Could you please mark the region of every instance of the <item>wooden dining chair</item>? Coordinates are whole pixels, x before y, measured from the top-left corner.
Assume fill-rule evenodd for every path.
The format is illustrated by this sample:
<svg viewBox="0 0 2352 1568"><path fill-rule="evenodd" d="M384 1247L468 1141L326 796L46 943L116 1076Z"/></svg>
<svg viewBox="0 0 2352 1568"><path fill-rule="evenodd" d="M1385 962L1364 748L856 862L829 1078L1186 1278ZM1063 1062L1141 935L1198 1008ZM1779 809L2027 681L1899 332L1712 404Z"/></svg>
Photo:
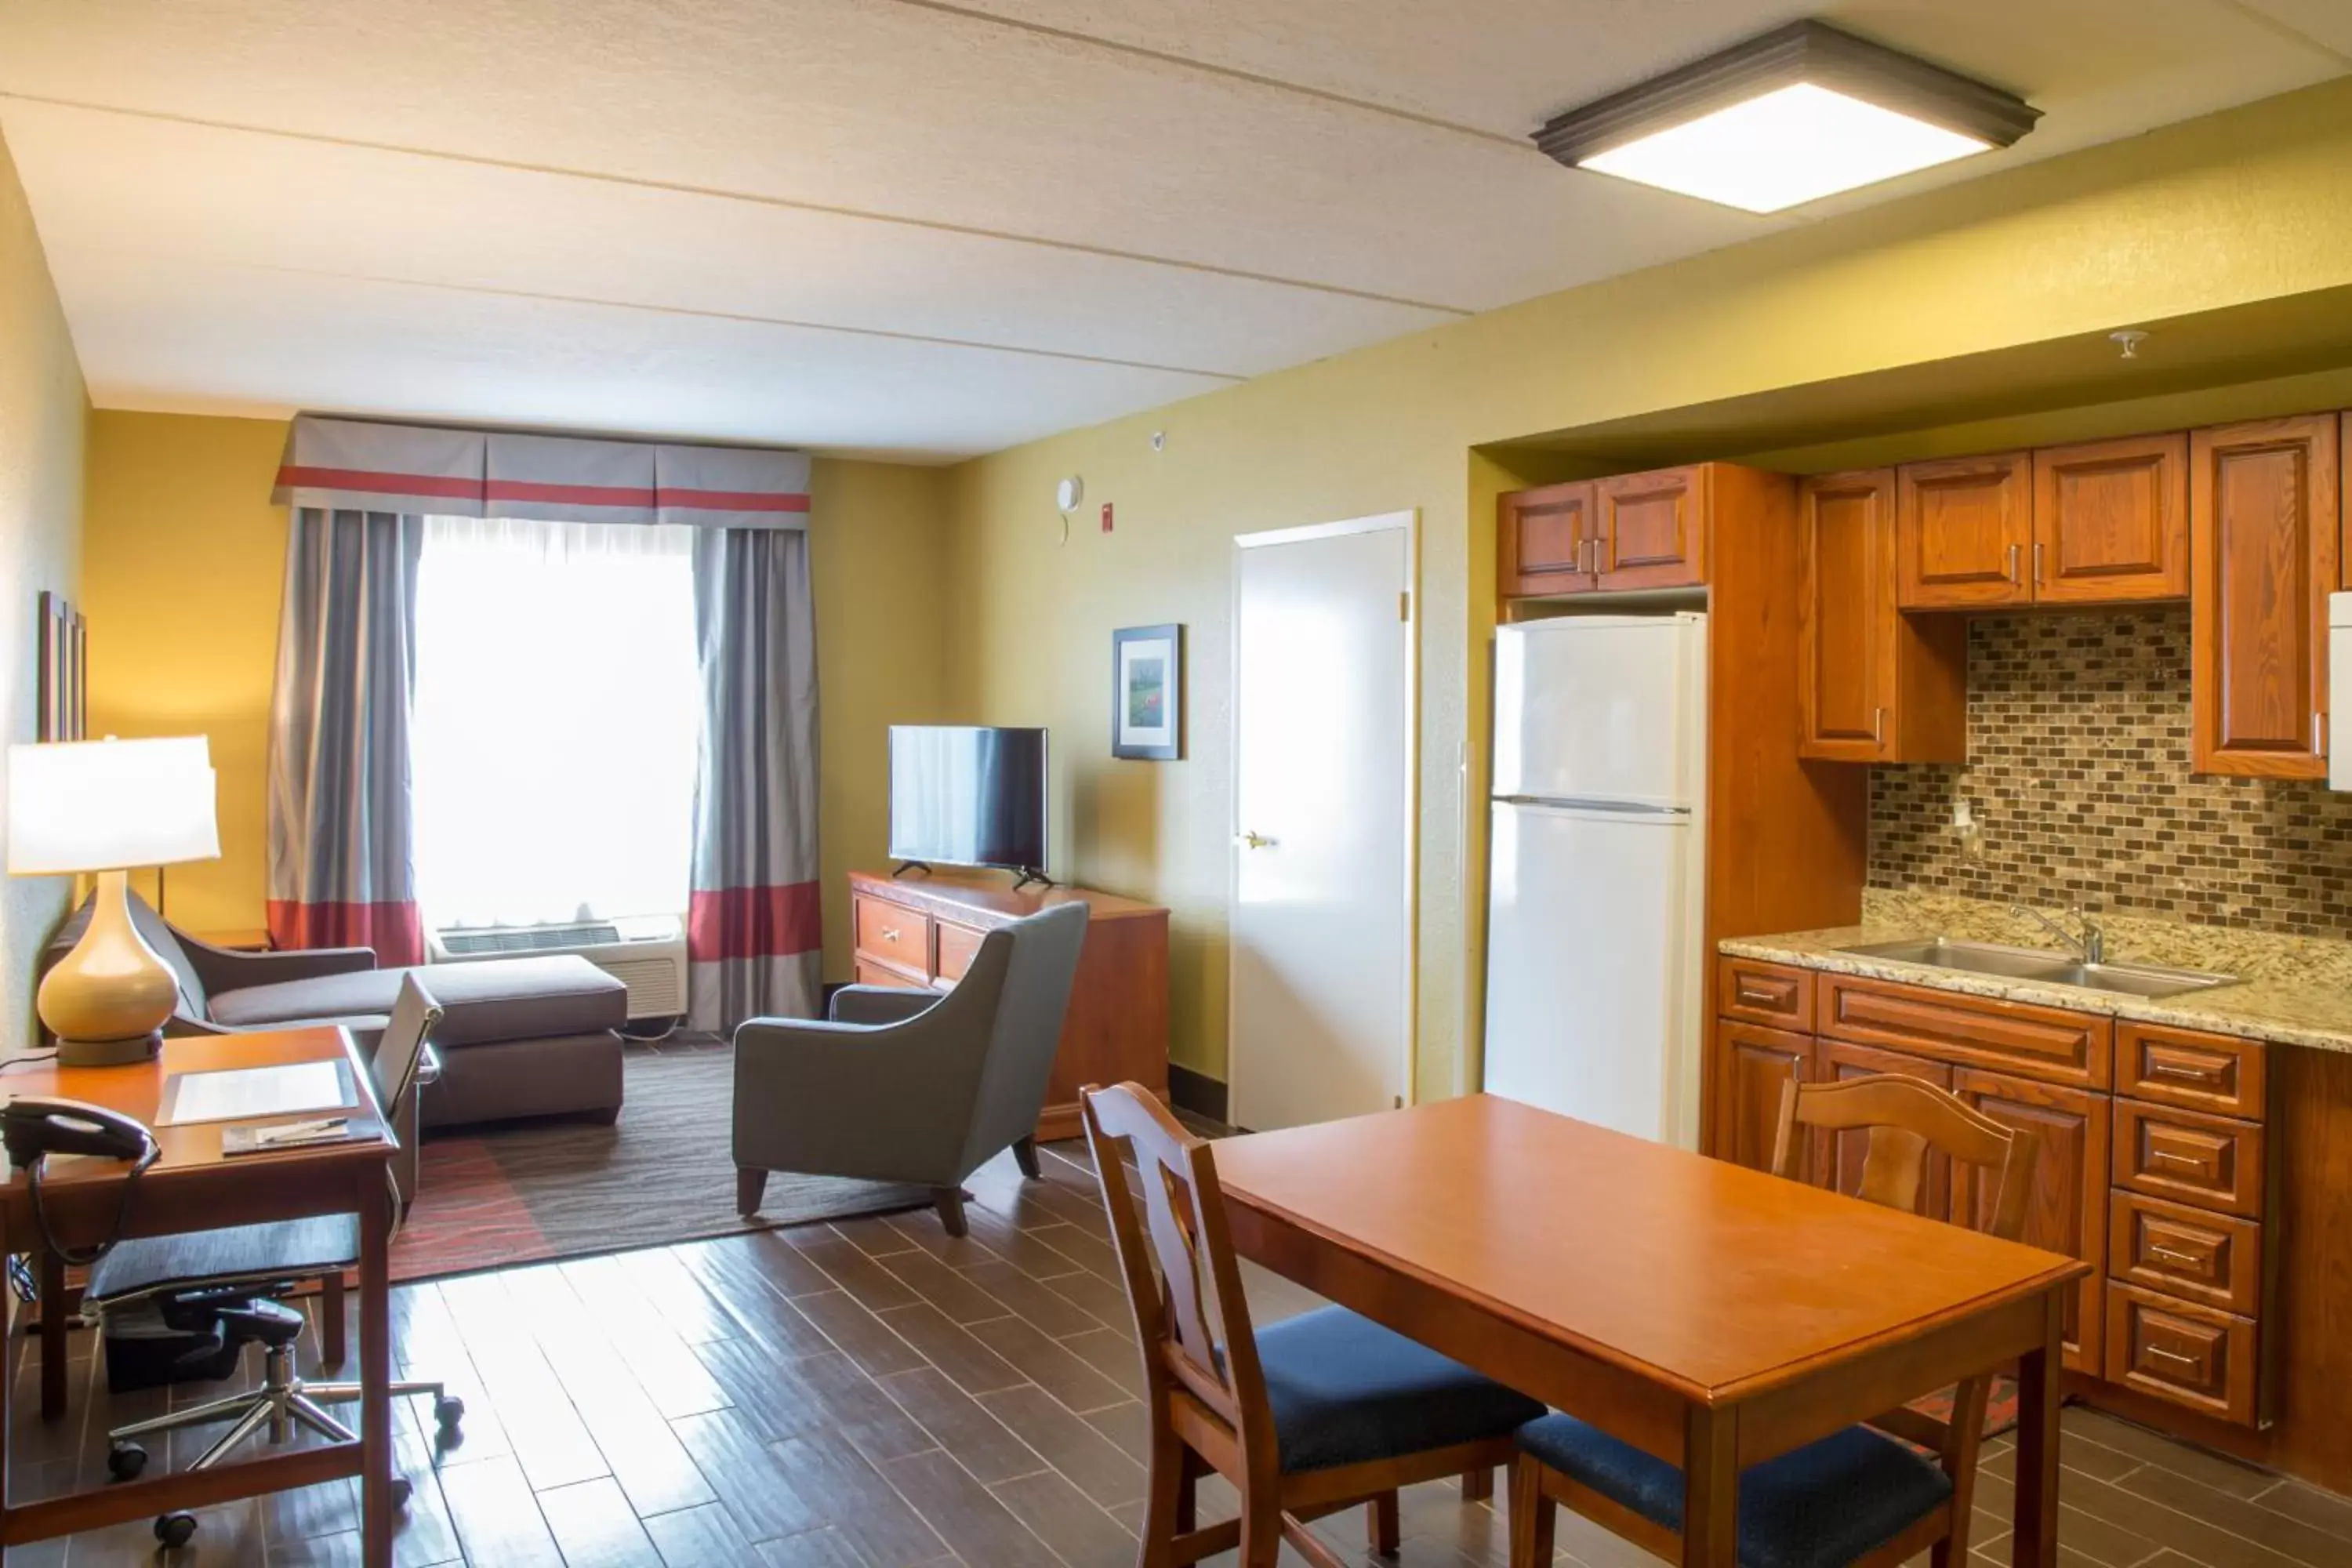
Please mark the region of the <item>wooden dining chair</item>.
<svg viewBox="0 0 2352 1568"><path fill-rule="evenodd" d="M1139 1568L1171 1568L1238 1547L1241 1568L1275 1568L1285 1540L1317 1568L1349 1567L1306 1523L1358 1504L1367 1505L1370 1545L1386 1554L1399 1550L1398 1488L1427 1480L1478 1473L1512 1461L1514 1431L1543 1412L1542 1405L1352 1311L1329 1306L1255 1331L1250 1321L1209 1141L1189 1133L1148 1089L1131 1083L1081 1089L1085 1122L1142 1351L1152 1429L1149 1500L1139 1558ZM1196 1481L1214 1470L1241 1492L1240 1518L1201 1529L1194 1515Z"/></svg>
<svg viewBox="0 0 2352 1568"><path fill-rule="evenodd" d="M1947 1420L1905 1405L1749 1468L1739 1477L1736 1552L1742 1568L1891 1568L1927 1549L1935 1568L1966 1564L1973 1489L1991 1369L1958 1385ZM1915 1208L1931 1152L1974 1168L1991 1184L1989 1231L2017 1240L2030 1198L2037 1145L1930 1083L1890 1075L1819 1085L1789 1083L1780 1106L1773 1167L1778 1174L1803 1178L1809 1130L1869 1133L1858 1197L1906 1212ZM1682 1470L1568 1415L1551 1414L1521 1430L1511 1499L1513 1568L1539 1568L1553 1559L1555 1505L1564 1505L1668 1561L1680 1559L1684 1494Z"/></svg>

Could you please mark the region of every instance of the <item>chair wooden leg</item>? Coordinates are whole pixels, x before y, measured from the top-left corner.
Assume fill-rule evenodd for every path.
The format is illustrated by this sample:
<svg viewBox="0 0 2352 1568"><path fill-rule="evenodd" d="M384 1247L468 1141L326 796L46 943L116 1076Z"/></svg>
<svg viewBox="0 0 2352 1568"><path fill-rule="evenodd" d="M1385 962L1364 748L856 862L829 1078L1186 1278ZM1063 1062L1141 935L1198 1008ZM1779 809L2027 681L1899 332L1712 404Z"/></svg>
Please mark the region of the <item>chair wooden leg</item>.
<svg viewBox="0 0 2352 1568"><path fill-rule="evenodd" d="M320 1357L322 1365L338 1368L344 1363L347 1352L345 1283L343 1275L339 1272L325 1276L320 1288Z"/></svg>
<svg viewBox="0 0 2352 1568"><path fill-rule="evenodd" d="M1174 1504L1174 1530L1178 1535L1190 1534L1198 1528L1197 1518L1198 1484L1202 1468L1197 1457L1188 1445L1175 1439L1175 1446L1179 1454L1179 1475Z"/></svg>
<svg viewBox="0 0 2352 1568"><path fill-rule="evenodd" d="M1495 1478L1493 1468L1486 1467L1480 1468L1465 1473L1461 1479L1461 1494L1465 1501L1490 1501L1494 1494Z"/></svg>
<svg viewBox="0 0 2352 1568"><path fill-rule="evenodd" d="M1382 1555L1395 1556L1401 1549L1401 1531L1398 1493L1392 1489L1376 1495L1367 1502L1368 1542L1372 1551Z"/></svg>
<svg viewBox="0 0 2352 1568"><path fill-rule="evenodd" d="M1512 1568L1547 1568L1555 1552L1555 1504L1541 1492L1541 1462L1524 1453L1515 1459L1511 1468L1510 1520L1511 1543L1509 1560Z"/></svg>
<svg viewBox="0 0 2352 1568"><path fill-rule="evenodd" d="M1024 1136L1014 1142L1012 1147L1018 1167L1024 1177L1034 1180L1042 1178L1042 1171L1034 1136Z"/></svg>
<svg viewBox="0 0 2352 1568"><path fill-rule="evenodd" d="M1241 1538L1236 1568L1279 1568L1279 1556L1284 1536L1282 1513L1278 1496L1257 1497L1244 1491L1241 1520Z"/></svg>
<svg viewBox="0 0 2352 1568"><path fill-rule="evenodd" d="M960 1188L949 1186L933 1189L934 1203L947 1234L953 1237L964 1237L969 1234L965 1217L963 1194Z"/></svg>
<svg viewBox="0 0 2352 1568"><path fill-rule="evenodd" d="M1145 1516L1142 1521L1139 1568L1168 1568L1173 1562L1176 1539L1192 1531L1192 1450L1165 1425L1164 1419L1154 1426Z"/></svg>
<svg viewBox="0 0 2352 1568"><path fill-rule="evenodd" d="M761 1203L769 1173L765 1169L738 1166L737 1200L739 1215L748 1217L756 1214Z"/></svg>

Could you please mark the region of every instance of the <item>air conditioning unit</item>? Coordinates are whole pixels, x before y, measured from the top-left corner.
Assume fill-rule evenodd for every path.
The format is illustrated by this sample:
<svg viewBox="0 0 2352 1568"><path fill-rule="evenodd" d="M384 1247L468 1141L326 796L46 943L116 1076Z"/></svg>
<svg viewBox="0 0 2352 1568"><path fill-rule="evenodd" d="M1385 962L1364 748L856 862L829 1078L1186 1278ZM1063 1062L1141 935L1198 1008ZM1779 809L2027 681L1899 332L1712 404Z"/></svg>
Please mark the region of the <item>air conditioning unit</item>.
<svg viewBox="0 0 2352 1568"><path fill-rule="evenodd" d="M435 931L428 937L428 956L435 963L457 963L559 953L580 955L625 984L629 1021L678 1017L687 1011L687 946L681 919L666 915L501 927L461 927Z"/></svg>

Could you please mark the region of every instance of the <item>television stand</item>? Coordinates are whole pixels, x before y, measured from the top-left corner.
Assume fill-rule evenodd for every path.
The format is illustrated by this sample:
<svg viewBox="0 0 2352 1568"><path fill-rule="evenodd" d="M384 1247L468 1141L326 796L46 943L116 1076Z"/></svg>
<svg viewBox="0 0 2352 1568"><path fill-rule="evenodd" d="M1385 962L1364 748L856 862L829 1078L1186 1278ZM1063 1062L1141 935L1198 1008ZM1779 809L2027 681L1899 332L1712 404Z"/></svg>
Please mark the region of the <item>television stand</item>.
<svg viewBox="0 0 2352 1568"><path fill-rule="evenodd" d="M990 931L1041 910L1076 902L1088 908L1088 921L1044 1106L1034 1133L1040 1142L1082 1135L1077 1089L1087 1084L1134 1080L1166 1099L1169 1033L1169 912L1166 909L1075 886L1013 890L998 873L942 866L931 877L895 880L880 871L850 872L854 979L862 984L946 991L963 976Z"/></svg>
<svg viewBox="0 0 2352 1568"><path fill-rule="evenodd" d="M1050 889L1058 885L1041 870L1024 868L1020 870L1012 890L1018 892L1033 884Z"/></svg>

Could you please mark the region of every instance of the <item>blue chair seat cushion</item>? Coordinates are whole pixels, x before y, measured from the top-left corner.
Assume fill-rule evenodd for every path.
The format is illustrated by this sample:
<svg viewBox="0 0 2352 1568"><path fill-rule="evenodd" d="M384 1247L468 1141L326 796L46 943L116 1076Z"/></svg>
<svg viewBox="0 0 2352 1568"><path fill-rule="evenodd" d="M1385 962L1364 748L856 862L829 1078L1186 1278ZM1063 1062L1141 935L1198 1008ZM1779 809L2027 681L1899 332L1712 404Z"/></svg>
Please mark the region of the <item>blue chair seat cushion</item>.
<svg viewBox="0 0 2352 1568"><path fill-rule="evenodd" d="M1276 1433L1282 1471L1298 1473L1404 1456L1484 1439L1502 1438L1543 1414L1543 1405L1417 1342L1342 1308L1329 1306L1260 1329L1254 1334Z"/></svg>
<svg viewBox="0 0 2352 1568"><path fill-rule="evenodd" d="M1951 1499L1952 1484L1941 1468L1906 1444L1859 1425L1750 1468L1739 1478L1738 1556L1741 1568L1842 1568L1885 1543ZM1682 1470L1567 1415L1551 1414L1520 1430L1517 1440L1526 1452L1629 1510L1676 1533L1683 1528L1685 1489Z"/></svg>

